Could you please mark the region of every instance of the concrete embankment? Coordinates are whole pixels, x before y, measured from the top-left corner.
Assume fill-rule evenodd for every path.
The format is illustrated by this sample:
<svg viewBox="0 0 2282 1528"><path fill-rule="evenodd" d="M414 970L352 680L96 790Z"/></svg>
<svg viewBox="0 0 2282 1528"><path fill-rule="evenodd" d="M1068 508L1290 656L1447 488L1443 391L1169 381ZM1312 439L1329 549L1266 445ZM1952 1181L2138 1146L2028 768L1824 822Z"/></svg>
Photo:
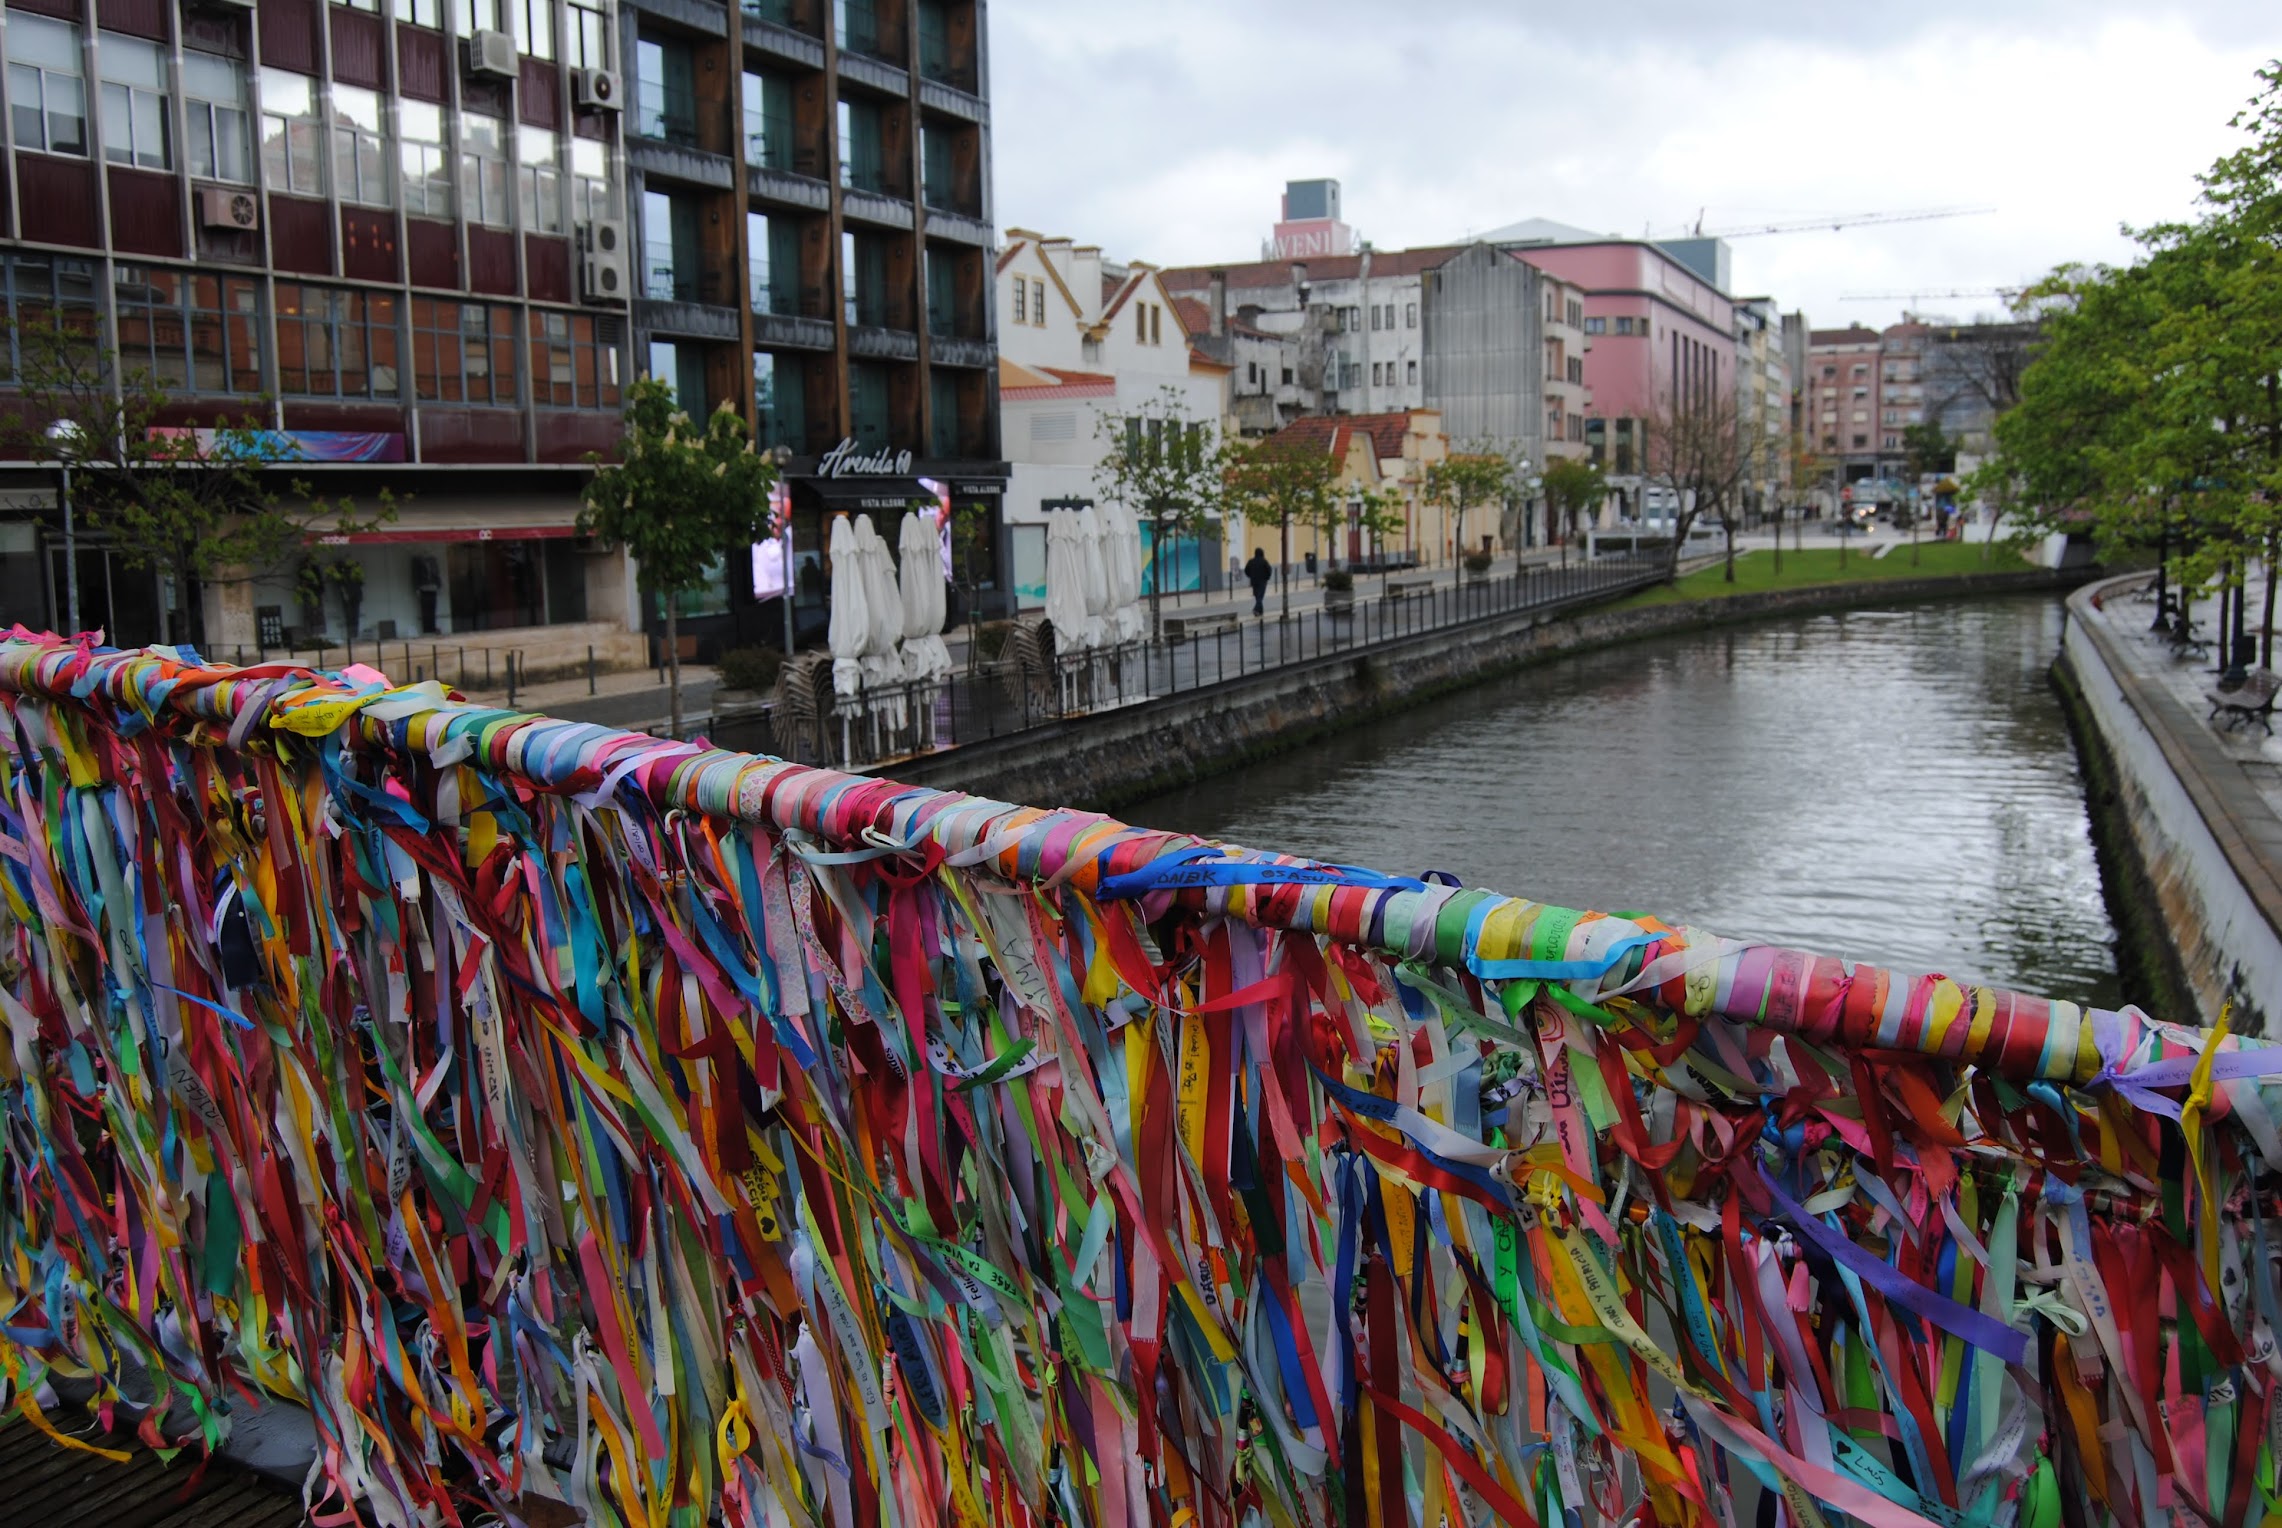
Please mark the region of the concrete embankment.
<svg viewBox="0 0 2282 1528"><path fill-rule="evenodd" d="M1107 712L1072 718L990 741L882 765L878 772L915 784L1019 801L1065 803L1101 810L1196 781L1474 683L1566 655L1661 634L1793 614L2020 591L2063 589L2081 581L2081 574L2028 571L1814 586L1701 600L1565 613L1523 612L1356 649Z"/></svg>
<svg viewBox="0 0 2282 1528"><path fill-rule="evenodd" d="M2206 716L2200 688L2210 682L2201 664L2185 669L2131 627L2146 625L2144 606L2125 605L2137 618L2125 621L2108 607L2147 576L2135 575L2088 586L2071 596L2063 650L2053 672L2076 731L2095 833L2127 978L2170 1018L2211 1024L2231 1000L2236 1031L2263 1034L2282 996L2282 818L2260 778L2274 774L2255 728L2223 734Z"/></svg>

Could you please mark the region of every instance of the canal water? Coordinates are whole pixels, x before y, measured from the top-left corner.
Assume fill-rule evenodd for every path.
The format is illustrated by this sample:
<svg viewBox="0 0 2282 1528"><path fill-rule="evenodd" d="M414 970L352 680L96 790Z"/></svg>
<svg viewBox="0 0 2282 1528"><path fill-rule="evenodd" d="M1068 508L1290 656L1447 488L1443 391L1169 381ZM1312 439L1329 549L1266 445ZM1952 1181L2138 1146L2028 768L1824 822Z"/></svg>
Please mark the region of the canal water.
<svg viewBox="0 0 2282 1528"><path fill-rule="evenodd" d="M2120 1001L2113 946L2073 744L2045 673L2060 644L2064 607L2056 597L2020 596L1784 619L1627 645L1537 667L1126 810L1127 821L1393 872L1450 871L1465 883L1573 907L1641 911L1722 933L2112 1007Z"/></svg>

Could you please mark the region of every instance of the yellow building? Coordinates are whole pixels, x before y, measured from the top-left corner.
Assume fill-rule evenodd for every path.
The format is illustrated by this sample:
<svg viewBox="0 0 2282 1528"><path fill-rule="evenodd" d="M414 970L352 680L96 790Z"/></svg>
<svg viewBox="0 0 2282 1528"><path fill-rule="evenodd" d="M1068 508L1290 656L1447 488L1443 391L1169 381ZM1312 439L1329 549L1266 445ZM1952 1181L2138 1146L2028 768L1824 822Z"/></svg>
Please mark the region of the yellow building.
<svg viewBox="0 0 2282 1528"><path fill-rule="evenodd" d="M1329 546L1316 527L1292 526L1289 557L1298 566L1313 552L1322 563L1369 563L1378 558L1412 558L1428 566L1451 561L1453 528L1443 508L1423 502L1423 484L1427 468L1450 453L1438 410L1416 409L1368 415L1311 416L1298 419L1256 443L1251 449L1322 452L1338 462L1337 481L1344 493L1371 491L1392 495L1400 506L1403 529L1374 538L1352 527ZM1278 556L1279 526L1272 524L1243 528L1240 556L1258 546L1273 562ZM1495 508L1472 515L1482 523L1466 527L1467 538L1479 545L1479 534L1497 532Z"/></svg>

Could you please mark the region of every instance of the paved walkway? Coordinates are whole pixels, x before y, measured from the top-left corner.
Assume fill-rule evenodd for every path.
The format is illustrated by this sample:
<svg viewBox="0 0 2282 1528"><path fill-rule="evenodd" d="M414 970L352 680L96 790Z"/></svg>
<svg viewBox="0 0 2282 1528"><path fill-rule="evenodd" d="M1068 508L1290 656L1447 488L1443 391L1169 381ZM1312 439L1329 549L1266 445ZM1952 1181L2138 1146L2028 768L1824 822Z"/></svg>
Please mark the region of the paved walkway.
<svg viewBox="0 0 2282 1528"><path fill-rule="evenodd" d="M2219 607L2216 597L2193 602L2191 609L2199 634L2215 639L2209 658L2174 658L2168 638L2151 632L2156 607L2140 601L2128 591L2108 598L2100 611L2135 677L2177 700L2200 724L2213 747L2236 765L2270 810L2282 820L2282 741L2255 724L2228 729L2223 718L2210 722L2208 692L2215 686L2222 666L2215 654ZM2253 643L2257 643L2265 580L2253 578L2248 587L2249 627Z"/></svg>

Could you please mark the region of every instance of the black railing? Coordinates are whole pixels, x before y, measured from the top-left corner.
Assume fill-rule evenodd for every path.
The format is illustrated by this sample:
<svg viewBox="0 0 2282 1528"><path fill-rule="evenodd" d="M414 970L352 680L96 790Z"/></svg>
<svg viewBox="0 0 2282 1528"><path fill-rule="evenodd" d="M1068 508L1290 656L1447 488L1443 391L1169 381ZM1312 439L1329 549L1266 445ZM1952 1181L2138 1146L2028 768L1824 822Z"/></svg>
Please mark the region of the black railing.
<svg viewBox="0 0 2282 1528"><path fill-rule="evenodd" d="M1267 616L1189 613L1164 605L1165 634L1105 647L1059 652L1049 665L1016 657L1025 644L1010 641L1003 655L935 681L914 681L839 698L821 715L778 726L771 702L766 736L739 736L741 718L715 718L725 745L756 746L802 762L861 768L952 746L978 743L1141 701L1207 689L1278 668L1356 655L1415 637L1532 611L1552 612L1611 599L1661 582L1668 568L1664 554L1642 553L1451 581L1447 572L1428 575L1395 570L1358 576L1349 603L1313 606L1280 619L1272 604Z"/></svg>

